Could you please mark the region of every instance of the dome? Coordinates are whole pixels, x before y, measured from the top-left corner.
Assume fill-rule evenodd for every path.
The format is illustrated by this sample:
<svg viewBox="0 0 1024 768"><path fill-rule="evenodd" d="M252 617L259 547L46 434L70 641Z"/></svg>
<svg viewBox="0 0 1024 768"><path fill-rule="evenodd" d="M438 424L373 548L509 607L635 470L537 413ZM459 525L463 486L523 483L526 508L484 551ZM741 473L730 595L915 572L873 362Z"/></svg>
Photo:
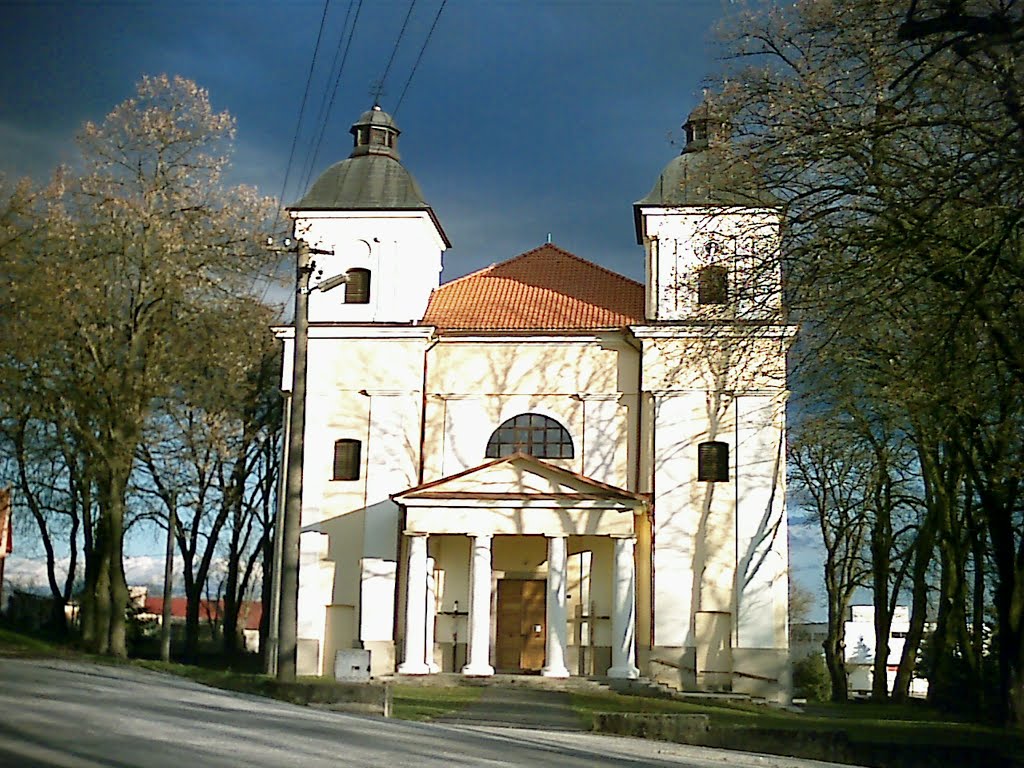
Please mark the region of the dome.
<svg viewBox="0 0 1024 768"><path fill-rule="evenodd" d="M377 105L363 113L350 129L354 139L354 147L348 158L331 166L317 179L303 198L289 209L350 210L407 209L430 210L416 182L400 161L397 149L397 139L400 132L393 118Z"/></svg>
<svg viewBox="0 0 1024 768"><path fill-rule="evenodd" d="M708 152L709 140L715 143L729 141L729 124L720 117L716 117L708 102L704 101L691 112L683 126L688 140L681 154L667 164L648 195L634 204L638 241L642 243L640 226L641 208L650 207L726 206L731 207L778 207L779 201L760 185L751 167L740 161L730 163L724 162L722 156Z"/></svg>

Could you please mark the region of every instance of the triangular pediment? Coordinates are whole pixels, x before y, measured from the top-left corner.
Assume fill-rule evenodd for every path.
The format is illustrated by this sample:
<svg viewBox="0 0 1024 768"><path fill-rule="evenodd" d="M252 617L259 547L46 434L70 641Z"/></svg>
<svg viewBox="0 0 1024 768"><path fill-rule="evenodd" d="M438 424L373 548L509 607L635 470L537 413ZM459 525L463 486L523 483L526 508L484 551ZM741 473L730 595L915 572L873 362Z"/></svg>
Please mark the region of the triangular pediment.
<svg viewBox="0 0 1024 768"><path fill-rule="evenodd" d="M636 509L645 506L646 496L606 484L564 469L525 454L517 453L402 492L391 497L398 503L409 506L447 501L467 503L519 502L525 504L549 502L559 506L578 504L626 507Z"/></svg>

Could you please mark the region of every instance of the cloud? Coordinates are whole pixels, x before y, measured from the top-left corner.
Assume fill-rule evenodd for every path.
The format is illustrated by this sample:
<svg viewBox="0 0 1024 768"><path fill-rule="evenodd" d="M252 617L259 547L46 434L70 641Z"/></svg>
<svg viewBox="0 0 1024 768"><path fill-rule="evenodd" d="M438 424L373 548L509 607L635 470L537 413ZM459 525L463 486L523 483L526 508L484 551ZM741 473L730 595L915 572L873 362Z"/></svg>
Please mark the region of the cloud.
<svg viewBox="0 0 1024 768"><path fill-rule="evenodd" d="M44 558L30 558L11 555L6 560L4 573L5 591L15 589L23 591L49 593L46 562ZM124 560L125 577L129 586L141 585L162 588L164 576L164 557L155 555L128 556ZM226 572L226 560L217 558L211 563L210 576L211 584L216 585L223 577ZM174 566L174 577L175 593L182 592L182 576L183 570L181 558L176 555ZM57 560L55 569L59 584L62 585L68 570L69 558L65 557Z"/></svg>
<svg viewBox="0 0 1024 768"><path fill-rule="evenodd" d="M0 167L5 175L14 178L29 176L39 181L47 179L58 165L71 163L75 157L75 150L73 136L8 121L0 121Z"/></svg>

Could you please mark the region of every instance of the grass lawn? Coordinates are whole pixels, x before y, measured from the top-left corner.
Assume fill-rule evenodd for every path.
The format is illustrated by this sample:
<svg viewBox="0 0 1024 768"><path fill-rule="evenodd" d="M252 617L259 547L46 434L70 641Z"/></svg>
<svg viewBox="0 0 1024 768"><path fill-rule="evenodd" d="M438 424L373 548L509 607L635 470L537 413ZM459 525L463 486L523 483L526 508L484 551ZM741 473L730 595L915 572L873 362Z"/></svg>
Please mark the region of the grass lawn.
<svg viewBox="0 0 1024 768"><path fill-rule="evenodd" d="M136 665L149 669L182 676L210 686L272 697L303 704L306 700L330 701L332 690L340 687L333 679L322 677L300 677L296 684L303 691L295 692L293 686L281 686L265 675L239 673L228 670L212 669L188 665L155 661L135 661ZM476 700L482 693L482 688L466 686L436 687L434 686L392 685L392 717L405 720L424 721L456 712Z"/></svg>
<svg viewBox="0 0 1024 768"><path fill-rule="evenodd" d="M762 706L738 702L694 702L645 698L609 693L588 692L572 694L573 708L586 718L597 712L639 712L657 714L706 714L712 726L745 726L795 731L844 731L852 743L883 744L972 746L1000 748L1009 753L1024 751L1024 734L997 727L959 720L921 704L905 705L852 702L843 705L831 704L812 705L802 713L771 709Z"/></svg>
<svg viewBox="0 0 1024 768"><path fill-rule="evenodd" d="M444 687L396 685L393 688L393 703L392 716L400 719L420 721L427 720L457 712L478 699L484 689L479 687L461 686Z"/></svg>
<svg viewBox="0 0 1024 768"><path fill-rule="evenodd" d="M43 638L19 633L5 628L0 628L0 655L10 657L63 657L74 653L70 649Z"/></svg>

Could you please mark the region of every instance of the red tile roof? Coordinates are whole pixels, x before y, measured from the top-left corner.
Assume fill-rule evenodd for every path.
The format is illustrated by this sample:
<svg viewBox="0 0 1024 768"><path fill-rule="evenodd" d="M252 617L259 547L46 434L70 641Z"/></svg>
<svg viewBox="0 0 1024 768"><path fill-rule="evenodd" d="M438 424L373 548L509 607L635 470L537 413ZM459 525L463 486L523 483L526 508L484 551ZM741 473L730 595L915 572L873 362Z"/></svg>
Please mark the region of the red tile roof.
<svg viewBox="0 0 1024 768"><path fill-rule="evenodd" d="M246 629L259 629L263 609L261 601L244 601L240 610L239 623ZM223 601L216 601L200 600L200 624L211 619L221 621L224 607ZM171 611L172 619L184 620L186 616L187 601L185 597L171 597ZM161 597L147 597L144 602L143 612L162 617L164 601Z"/></svg>
<svg viewBox="0 0 1024 768"><path fill-rule="evenodd" d="M422 324L450 330L555 330L614 328L644 321L644 285L576 256L554 245L547 244L506 261L491 266L440 286L431 296Z"/></svg>

